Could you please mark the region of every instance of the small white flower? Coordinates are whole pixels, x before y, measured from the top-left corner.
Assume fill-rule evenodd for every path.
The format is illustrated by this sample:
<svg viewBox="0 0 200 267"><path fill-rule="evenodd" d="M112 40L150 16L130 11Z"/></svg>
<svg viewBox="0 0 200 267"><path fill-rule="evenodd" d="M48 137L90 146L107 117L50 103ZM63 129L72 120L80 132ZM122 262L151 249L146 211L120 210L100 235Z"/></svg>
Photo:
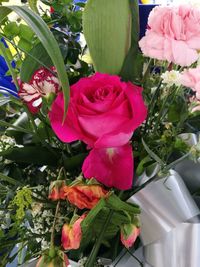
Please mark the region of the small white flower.
<svg viewBox="0 0 200 267"><path fill-rule="evenodd" d="M181 75L179 71L171 70L173 71L167 71L161 75L162 80L163 78L163 83L168 85L169 86L175 85L179 86L181 83Z"/></svg>

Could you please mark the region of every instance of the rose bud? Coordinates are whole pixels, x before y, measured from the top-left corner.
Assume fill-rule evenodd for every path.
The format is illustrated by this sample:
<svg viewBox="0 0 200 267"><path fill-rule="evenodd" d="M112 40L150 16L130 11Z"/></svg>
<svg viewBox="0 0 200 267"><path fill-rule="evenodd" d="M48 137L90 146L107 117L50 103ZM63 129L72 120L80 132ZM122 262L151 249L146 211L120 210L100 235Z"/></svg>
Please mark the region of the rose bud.
<svg viewBox="0 0 200 267"><path fill-rule="evenodd" d="M25 102L27 106L31 113L37 113L40 109L42 105L42 99L43 97L50 98L52 94L55 95L60 91L60 87L59 80L51 73L56 71L54 67L51 68L52 72L48 70L44 68L41 68L34 73L29 83L20 83L20 89L18 93L20 98Z"/></svg>
<svg viewBox="0 0 200 267"><path fill-rule="evenodd" d="M55 250L55 254L54 257L51 257L49 254L49 250L47 250L39 259L36 265L36 267L68 267L69 265L69 261L66 255L63 251L57 250Z"/></svg>
<svg viewBox="0 0 200 267"><path fill-rule="evenodd" d="M74 223L70 224L64 224L63 228L62 229L62 235L61 239L62 245L65 250L78 249L80 246L82 236L81 223L84 219L86 216L86 214L83 214L82 216L77 219Z"/></svg>
<svg viewBox="0 0 200 267"><path fill-rule="evenodd" d="M63 189L65 197L67 198L70 203L75 205L76 206L80 209L85 209L83 208L91 209L98 203L101 198L105 198L108 194L108 191L107 191L101 186L97 184L92 185L78 184L79 185L69 186L64 186Z"/></svg>
<svg viewBox="0 0 200 267"><path fill-rule="evenodd" d="M52 7L50 7L50 12L52 15L55 11L56 10Z"/></svg>
<svg viewBox="0 0 200 267"><path fill-rule="evenodd" d="M139 229L136 225L132 224L124 224L121 228L121 241L123 245L127 248L128 248L132 247L135 241L139 235L140 233L140 227Z"/></svg>
<svg viewBox="0 0 200 267"><path fill-rule="evenodd" d="M63 188L64 186L64 181L60 180L55 180L57 181L52 182L49 189L49 194L48 198L54 201L57 201L61 199L65 199Z"/></svg>

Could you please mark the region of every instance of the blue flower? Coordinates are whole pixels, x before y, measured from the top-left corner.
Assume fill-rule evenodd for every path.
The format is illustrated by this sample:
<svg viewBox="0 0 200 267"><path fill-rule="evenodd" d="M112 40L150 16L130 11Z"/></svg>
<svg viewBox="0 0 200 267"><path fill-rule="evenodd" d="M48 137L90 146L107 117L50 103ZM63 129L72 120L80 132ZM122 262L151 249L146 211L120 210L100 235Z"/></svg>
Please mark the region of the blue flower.
<svg viewBox="0 0 200 267"><path fill-rule="evenodd" d="M1 55L0 58L0 93L8 94L12 94L13 96L18 97L16 86L14 84L12 80L12 77L7 75L6 74L8 70L8 67L5 61L5 60ZM2 39L1 38L1 43L2 41L7 49L8 47L4 40ZM15 63L13 60L11 63L13 68L15 68Z"/></svg>
<svg viewBox="0 0 200 267"><path fill-rule="evenodd" d="M74 0L74 3L77 3L82 2L83 3L87 1L85 0Z"/></svg>

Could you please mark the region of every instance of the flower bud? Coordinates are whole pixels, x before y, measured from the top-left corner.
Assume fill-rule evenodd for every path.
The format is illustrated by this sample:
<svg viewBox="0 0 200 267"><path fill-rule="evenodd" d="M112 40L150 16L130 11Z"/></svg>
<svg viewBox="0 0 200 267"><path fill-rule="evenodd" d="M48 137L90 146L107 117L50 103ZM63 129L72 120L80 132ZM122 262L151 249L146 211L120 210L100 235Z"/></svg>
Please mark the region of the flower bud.
<svg viewBox="0 0 200 267"><path fill-rule="evenodd" d="M78 249L80 246L82 236L81 223L84 219L86 216L86 214L84 214L76 220L73 224L64 224L63 228L62 229L62 236L61 240L63 248L66 250L74 249Z"/></svg>
<svg viewBox="0 0 200 267"><path fill-rule="evenodd" d="M61 199L65 199L63 188L64 186L64 181L60 180L55 180L57 181L52 182L49 189L49 194L48 198L52 200L53 201L57 201Z"/></svg>
<svg viewBox="0 0 200 267"><path fill-rule="evenodd" d="M126 248L128 248L132 247L135 241L139 235L140 233L140 227L139 229L136 225L132 224L124 224L121 228L121 241Z"/></svg>
<svg viewBox="0 0 200 267"><path fill-rule="evenodd" d="M91 209L96 205L101 198L105 198L107 196L108 192L101 186L97 184L92 185L78 184L79 185L69 186L64 186L63 189L65 197L67 198L70 203L75 205L76 206L80 209L85 209L83 208Z"/></svg>
<svg viewBox="0 0 200 267"><path fill-rule="evenodd" d="M55 253L53 257L49 255L49 249L44 252L44 253L39 259L36 265L36 267L68 267L69 265L69 261L65 253L64 252L59 250L55 248Z"/></svg>

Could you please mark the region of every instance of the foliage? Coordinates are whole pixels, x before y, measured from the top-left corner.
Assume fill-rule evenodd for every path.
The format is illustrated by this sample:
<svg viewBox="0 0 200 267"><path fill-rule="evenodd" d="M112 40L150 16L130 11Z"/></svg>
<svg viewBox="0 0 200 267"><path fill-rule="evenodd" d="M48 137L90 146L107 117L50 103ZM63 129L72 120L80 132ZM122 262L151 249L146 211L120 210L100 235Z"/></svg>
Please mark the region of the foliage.
<svg viewBox="0 0 200 267"><path fill-rule="evenodd" d="M83 235L80 249L68 251L68 255L71 259L78 260L84 255L89 256L88 267L96 256L114 259L121 248L120 241L120 229L122 225L134 223L139 227L138 218L141 209L136 205L127 203L126 200L133 194L142 188L133 183L133 188L123 193L113 188L108 190L108 195L100 200L96 206L89 211L78 209L68 201L52 201L48 199L50 183L58 180L65 181L66 185L77 184L83 181L81 170L82 164L88 153L88 149L84 143L78 141L67 144L60 141L52 130L47 113L54 98L44 98L42 107L37 114L31 114L24 103L18 98L1 94L0 99L0 244L0 261L3 266L12 261L16 255L11 256L11 252L16 244L22 244L22 248L27 246L27 251L24 262L38 256L55 241L55 245L60 247L61 226L65 223L71 223L71 219L75 216L80 216L87 212L86 218L81 225ZM199 155L199 147L190 147L179 135L186 132L196 133L200 126L200 112L190 112L190 97L194 95L190 89L176 84L171 85L164 83L161 75L170 70L182 71L180 66L166 62L144 58L138 48L138 13L136 1L128 1L124 12L128 15L123 23L117 26L126 29L127 20L130 24L127 33L123 32L123 37L117 44L117 39L109 40L107 32L97 32L98 18L87 9L93 5L91 0L84 15L86 36L89 42L96 44L96 38L102 42L97 43L105 49L108 61L103 61L96 46L91 52L97 69L105 68L106 72L117 73L126 81L131 81L143 87L143 94L148 110L148 118L134 133L131 139L131 144L134 149L135 172L137 176L152 172L156 165L160 166L157 178L168 171L175 161L181 159L189 154L196 160ZM44 67L49 70L54 65L58 73L54 73L59 79L65 94L66 104L69 99L69 85L73 84L81 78L89 76L94 73L93 64L85 59L88 55L88 47L82 40L82 15L85 4L81 3L75 5L72 0L46 1L41 1L54 9L53 13L36 6L36 1L29 1L30 9L26 7L15 7L7 8L0 6L0 35L9 45L9 49L4 49L4 57L9 63L14 60L17 68L9 70L7 74L11 73L22 82L29 82L35 70ZM7 17L11 8L20 16L13 22ZM102 22L104 29L110 20L109 8L106 14L106 20ZM127 9L129 5L135 7L134 12ZM118 12L116 17L111 17L117 24ZM120 59L120 64L115 65L116 59ZM14 80L19 87L19 80ZM132 37L129 31L132 26ZM91 20L95 23L91 26ZM89 255L92 249L93 254Z"/></svg>

